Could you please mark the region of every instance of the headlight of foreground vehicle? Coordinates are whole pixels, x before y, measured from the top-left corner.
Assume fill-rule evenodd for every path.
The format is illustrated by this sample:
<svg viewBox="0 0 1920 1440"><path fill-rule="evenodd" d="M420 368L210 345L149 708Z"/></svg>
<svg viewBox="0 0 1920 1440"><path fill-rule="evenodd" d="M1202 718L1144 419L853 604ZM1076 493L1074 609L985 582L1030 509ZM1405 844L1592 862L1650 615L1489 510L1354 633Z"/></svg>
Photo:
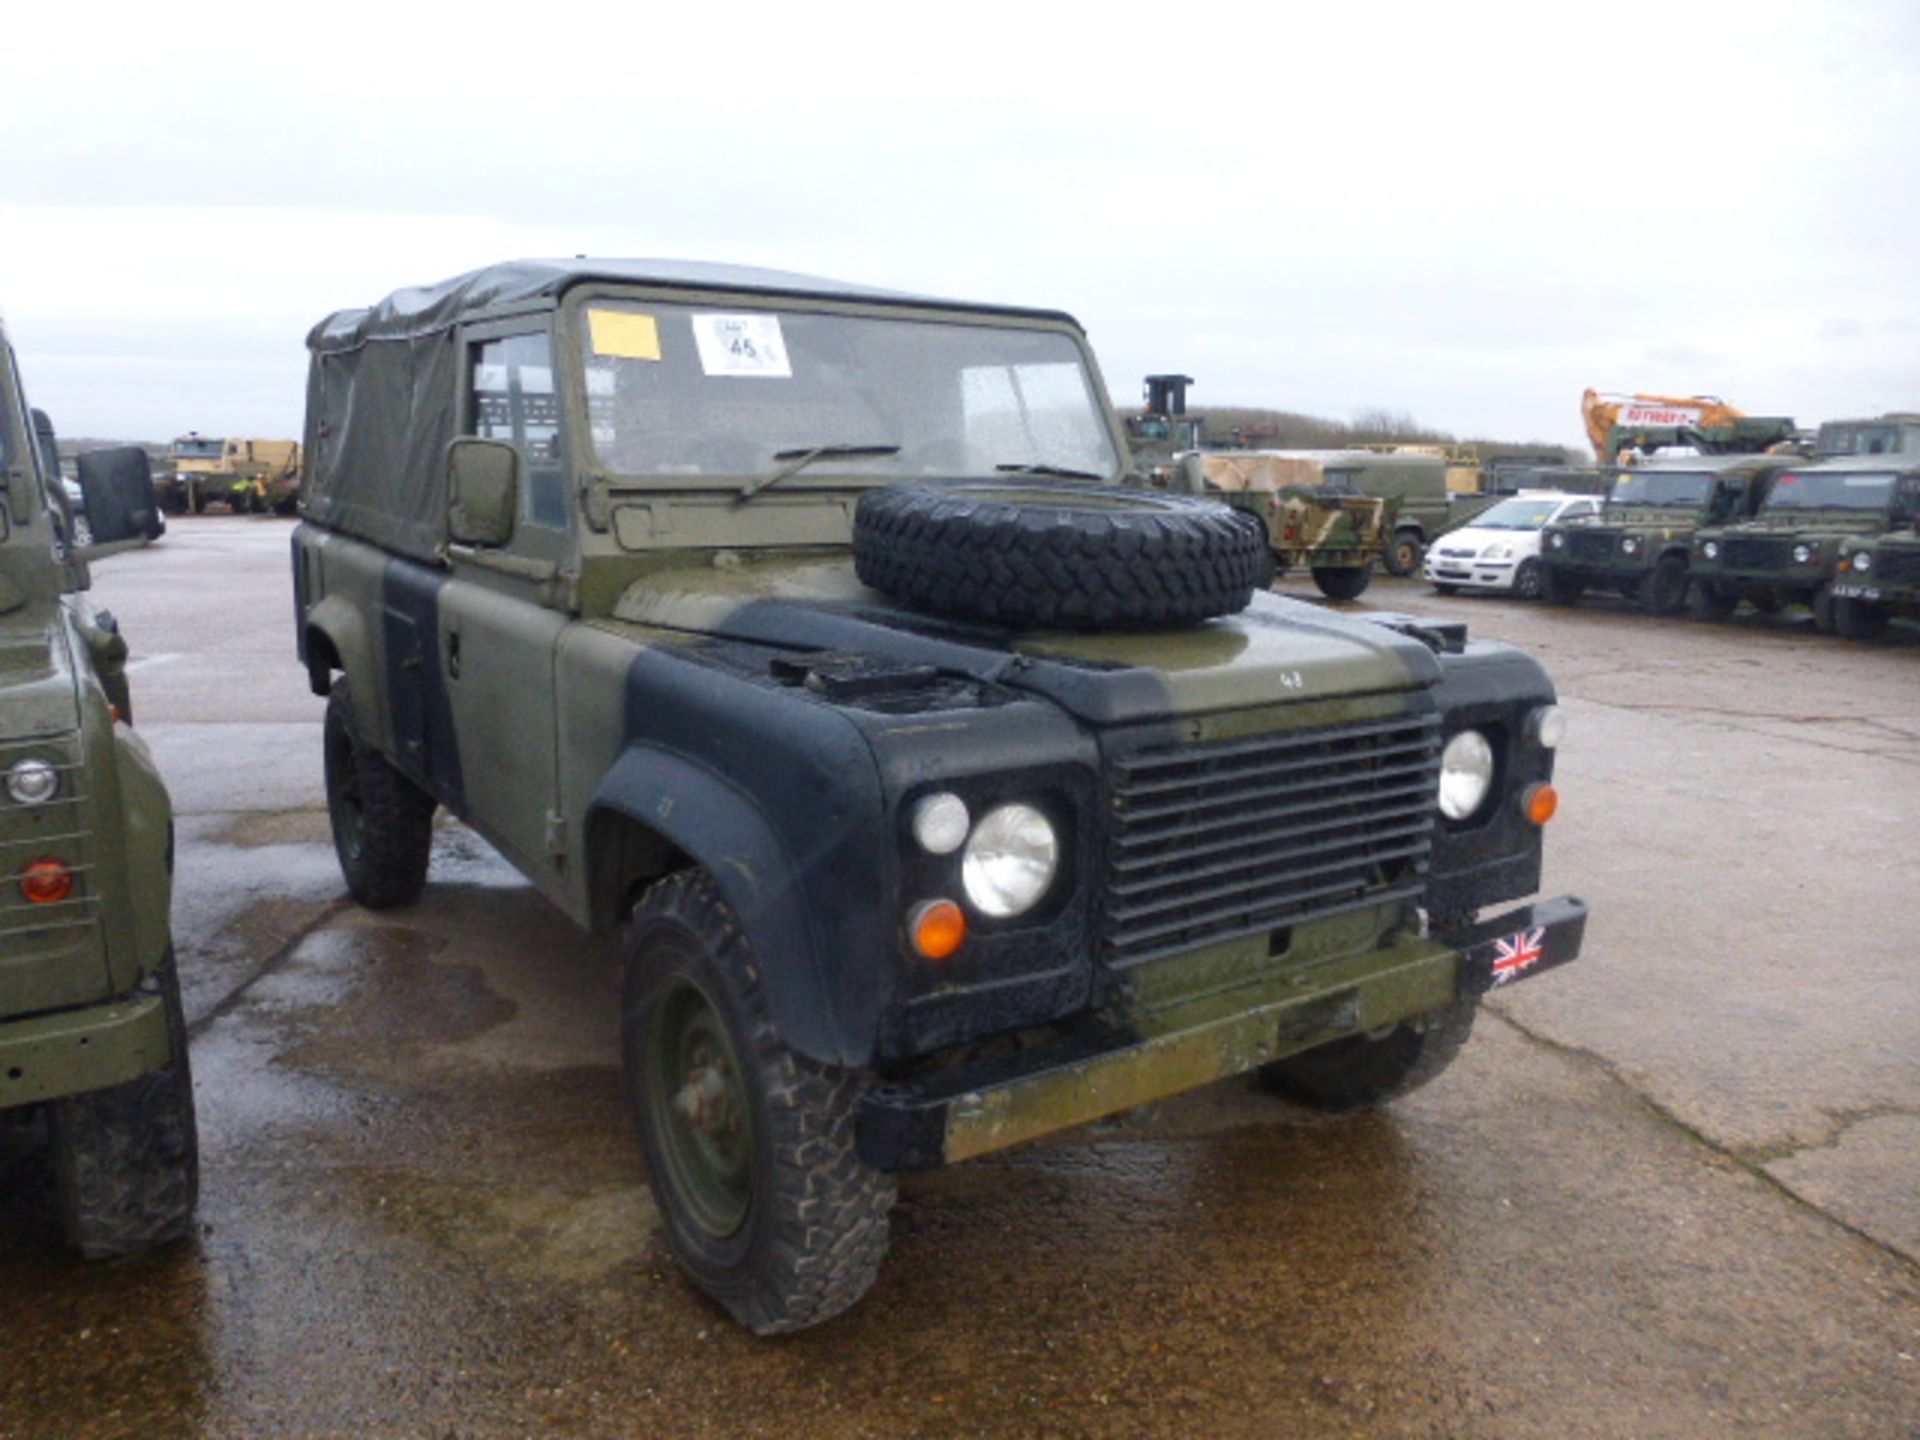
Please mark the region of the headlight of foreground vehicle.
<svg viewBox="0 0 1920 1440"><path fill-rule="evenodd" d="M1801 564L1807 563L1813 558L1814 552L1812 547L1803 544L1795 546L1792 553L1794 561Z"/></svg>
<svg viewBox="0 0 1920 1440"><path fill-rule="evenodd" d="M47 803L56 797L60 788L59 773L53 765L43 759L29 758L16 762L6 773L6 792L15 803L30 805Z"/></svg>
<svg viewBox="0 0 1920 1440"><path fill-rule="evenodd" d="M1623 539L1621 548L1625 554L1632 555L1638 553L1641 547L1641 541L1636 537L1630 536Z"/></svg>
<svg viewBox="0 0 1920 1440"><path fill-rule="evenodd" d="M1851 568L1857 572L1864 572L1871 569L1872 557L1870 552L1859 552L1850 557Z"/></svg>
<svg viewBox="0 0 1920 1440"><path fill-rule="evenodd" d="M1718 542L1709 540L1703 544L1702 552L1708 560L1717 559L1720 549Z"/></svg>
<svg viewBox="0 0 1920 1440"><path fill-rule="evenodd" d="M1550 546L1555 549L1559 549L1564 548L1566 541L1564 535L1556 533L1548 537Z"/></svg>
<svg viewBox="0 0 1920 1440"><path fill-rule="evenodd" d="M1058 868L1058 840L1051 822L1035 807L1016 802L995 807L978 822L966 844L962 862L962 882L970 902L984 915L994 918L1010 918L1031 909L1049 889Z"/></svg>
<svg viewBox="0 0 1920 1440"><path fill-rule="evenodd" d="M1438 795L1441 812L1451 820L1464 820L1479 810L1491 787L1494 774L1494 756L1491 744L1480 731L1465 729L1449 740L1442 753Z"/></svg>
<svg viewBox="0 0 1920 1440"><path fill-rule="evenodd" d="M1567 727L1566 715L1558 706L1549 704L1540 707L1531 713L1528 723L1531 736L1535 744L1544 749L1556 749L1563 742Z"/></svg>
<svg viewBox="0 0 1920 1440"><path fill-rule="evenodd" d="M939 792L922 798L914 807L911 824L916 842L928 853L938 855L952 854L965 842L972 819L965 803L958 795L948 792Z"/></svg>

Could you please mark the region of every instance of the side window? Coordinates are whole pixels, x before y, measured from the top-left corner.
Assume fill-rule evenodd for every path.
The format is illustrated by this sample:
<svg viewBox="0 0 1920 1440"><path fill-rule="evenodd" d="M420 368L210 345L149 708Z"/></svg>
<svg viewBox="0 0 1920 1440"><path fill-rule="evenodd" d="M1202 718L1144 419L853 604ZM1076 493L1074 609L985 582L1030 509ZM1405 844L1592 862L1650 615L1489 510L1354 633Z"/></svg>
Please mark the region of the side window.
<svg viewBox="0 0 1920 1440"><path fill-rule="evenodd" d="M472 348L471 413L468 434L511 442L522 454L525 485L522 507L524 519L536 525L565 529L568 519L558 397L556 393L549 335L542 332L481 342Z"/></svg>

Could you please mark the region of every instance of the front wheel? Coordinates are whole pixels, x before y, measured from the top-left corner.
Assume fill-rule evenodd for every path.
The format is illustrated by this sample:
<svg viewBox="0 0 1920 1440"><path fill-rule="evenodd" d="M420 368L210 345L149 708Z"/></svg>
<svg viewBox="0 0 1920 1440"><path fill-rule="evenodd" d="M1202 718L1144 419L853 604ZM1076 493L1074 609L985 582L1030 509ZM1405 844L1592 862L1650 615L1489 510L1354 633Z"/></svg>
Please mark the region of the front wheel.
<svg viewBox="0 0 1920 1440"><path fill-rule="evenodd" d="M1889 613L1879 606L1851 597L1833 597L1831 604L1833 631L1842 637L1855 640L1870 640L1878 637L1886 630L1889 620Z"/></svg>
<svg viewBox="0 0 1920 1440"><path fill-rule="evenodd" d="M1810 606L1815 627L1821 634L1834 634L1836 629L1835 604L1831 582L1822 582L1811 597Z"/></svg>
<svg viewBox="0 0 1920 1440"><path fill-rule="evenodd" d="M843 1312L871 1288L888 1245L893 1178L862 1163L856 1154L856 1116L869 1078L862 1072L816 1064L785 1045L762 989L758 962L732 910L704 872L682 871L652 885L634 912L627 952L622 1025L624 1075L654 1194L672 1249L697 1284L756 1334L805 1329Z"/></svg>
<svg viewBox="0 0 1920 1440"><path fill-rule="evenodd" d="M1644 579L1639 600L1642 607L1648 615L1664 617L1680 614L1686 606L1689 580L1686 562L1674 554L1659 559L1651 573Z"/></svg>
<svg viewBox="0 0 1920 1440"><path fill-rule="evenodd" d="M1321 1110L1340 1112L1373 1106L1409 1093L1439 1076L1457 1057L1469 1037L1478 1008L1479 996L1464 996L1432 1014L1401 1023L1383 1036L1356 1035L1264 1065L1258 1071L1264 1083L1283 1095Z"/></svg>
<svg viewBox="0 0 1920 1440"><path fill-rule="evenodd" d="M1558 606L1570 606L1577 603L1584 589L1583 582L1575 575L1559 568L1547 568L1542 574L1542 592L1548 603Z"/></svg>
<svg viewBox="0 0 1920 1440"><path fill-rule="evenodd" d="M1513 591L1516 597L1528 600L1538 599L1542 592L1542 568L1538 558L1529 558L1521 562L1515 573Z"/></svg>
<svg viewBox="0 0 1920 1440"><path fill-rule="evenodd" d="M1357 599L1368 587L1372 578L1372 565L1368 564L1359 566L1312 566L1313 581L1325 596L1336 600L1349 601Z"/></svg>
<svg viewBox="0 0 1920 1440"><path fill-rule="evenodd" d="M1731 619L1740 602L1739 592L1709 582L1703 582L1692 586L1692 602L1694 611L1700 618L1715 622L1725 622Z"/></svg>
<svg viewBox="0 0 1920 1440"><path fill-rule="evenodd" d="M1384 553L1383 562L1389 574L1400 577L1412 575L1417 572L1425 554L1424 546L1417 532L1410 530L1398 531Z"/></svg>
<svg viewBox="0 0 1920 1440"><path fill-rule="evenodd" d="M323 726L325 789L335 848L350 894L361 904L374 910L413 903L424 889L429 865L435 801L357 736L348 683L342 678L333 683Z"/></svg>
<svg viewBox="0 0 1920 1440"><path fill-rule="evenodd" d="M170 950L154 976L166 1019L170 1058L164 1067L114 1087L58 1100L50 1106L57 1214L66 1239L88 1259L110 1258L181 1239L189 1235L198 1194L197 1130L185 1024L174 960Z"/></svg>

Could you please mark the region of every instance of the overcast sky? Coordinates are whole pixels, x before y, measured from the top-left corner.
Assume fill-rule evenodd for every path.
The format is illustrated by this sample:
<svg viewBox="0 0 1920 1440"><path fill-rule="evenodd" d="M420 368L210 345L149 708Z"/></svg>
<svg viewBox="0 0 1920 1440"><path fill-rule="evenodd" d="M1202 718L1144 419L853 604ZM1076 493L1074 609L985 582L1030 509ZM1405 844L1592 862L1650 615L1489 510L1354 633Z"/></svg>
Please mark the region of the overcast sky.
<svg viewBox="0 0 1920 1440"><path fill-rule="evenodd" d="M415 17L404 4L294 6L17 7L9 17L0 213L0 300L33 397L67 434L160 439L182 432L296 436L303 404L305 331L323 314L506 257L582 254L727 260L952 296L1067 308L1089 329L1116 399L1131 402L1144 372L1177 368L1197 377L1196 404L1256 404L1341 417L1384 406L1457 433L1584 443L1576 408L1583 387L1718 394L1748 410L1813 420L1920 405L1920 3L1612 3L1070 6L1022 5L469 5Z"/></svg>

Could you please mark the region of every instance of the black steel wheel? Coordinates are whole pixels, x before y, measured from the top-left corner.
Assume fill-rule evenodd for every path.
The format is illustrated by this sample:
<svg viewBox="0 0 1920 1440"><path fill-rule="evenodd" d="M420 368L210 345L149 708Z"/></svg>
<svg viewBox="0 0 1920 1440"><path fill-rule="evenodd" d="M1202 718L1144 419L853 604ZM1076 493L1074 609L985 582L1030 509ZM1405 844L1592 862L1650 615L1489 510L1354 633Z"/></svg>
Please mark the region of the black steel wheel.
<svg viewBox="0 0 1920 1440"><path fill-rule="evenodd" d="M845 1311L872 1287L889 1242L888 1214L896 1192L892 1177L863 1164L856 1153L855 1125L868 1074L812 1062L785 1045L765 997L755 954L732 911L706 873L689 869L653 884L634 912L628 939L622 1024L625 1081L655 1198L672 1249L693 1280L744 1325L761 1335L807 1328Z"/></svg>
<svg viewBox="0 0 1920 1440"><path fill-rule="evenodd" d="M1399 1024L1383 1036L1356 1035L1261 1066L1261 1079L1279 1094L1319 1109L1338 1113L1376 1105L1409 1093L1439 1076L1457 1057L1469 1037L1478 1010L1479 996L1464 996L1432 1014Z"/></svg>
<svg viewBox="0 0 1920 1440"><path fill-rule="evenodd" d="M407 905L419 897L427 879L436 801L357 737L347 680L335 680L328 700L323 731L325 786L333 839L344 878L355 901L374 910Z"/></svg>
<svg viewBox="0 0 1920 1440"><path fill-rule="evenodd" d="M54 1205L65 1238L88 1259L110 1258L185 1238L190 1234L198 1195L197 1129L186 1030L173 954L169 950L152 978L165 1014L170 1056L166 1066L111 1088L60 1099L49 1106L54 1166Z"/></svg>
<svg viewBox="0 0 1920 1440"><path fill-rule="evenodd" d="M1329 598L1345 601L1355 600L1369 587L1372 577L1372 565L1368 564L1357 566L1313 566L1311 572L1316 586Z"/></svg>

